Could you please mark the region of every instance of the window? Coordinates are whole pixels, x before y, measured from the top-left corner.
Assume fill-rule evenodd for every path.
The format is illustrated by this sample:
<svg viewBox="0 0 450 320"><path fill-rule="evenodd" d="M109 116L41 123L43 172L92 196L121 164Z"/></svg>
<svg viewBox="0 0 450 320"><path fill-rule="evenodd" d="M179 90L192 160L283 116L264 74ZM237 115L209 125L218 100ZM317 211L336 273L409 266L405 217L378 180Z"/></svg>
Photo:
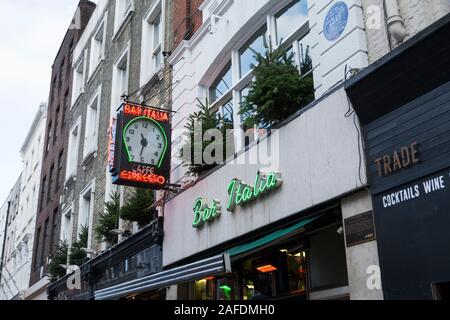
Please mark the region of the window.
<svg viewBox="0 0 450 320"><path fill-rule="evenodd" d="M61 229L60 240L69 242L72 238L72 231L71 233L72 227L72 222L73 206L71 206L63 212L61 220Z"/></svg>
<svg viewBox="0 0 450 320"><path fill-rule="evenodd" d="M115 7L114 29L114 34L116 35L119 31L130 13L134 11L134 4L133 0L116 0Z"/></svg>
<svg viewBox="0 0 450 320"><path fill-rule="evenodd" d="M49 230L48 231L49 225L49 219L48 217L45 221L44 227L43 242L42 240L40 259L40 264L41 266L44 264L45 258L45 250L47 243L48 238L48 234Z"/></svg>
<svg viewBox="0 0 450 320"><path fill-rule="evenodd" d="M210 92L210 98L211 102L213 102L217 100L230 90L232 87L232 74L231 63L224 68L217 80L215 81L211 87Z"/></svg>
<svg viewBox="0 0 450 320"><path fill-rule="evenodd" d="M99 115L101 94L101 85L97 91L94 97L88 105L87 108L86 127L85 131L84 144L83 159L87 158L91 154L97 152L98 144Z"/></svg>
<svg viewBox="0 0 450 320"><path fill-rule="evenodd" d="M59 155L58 158L58 166L56 180L55 188L55 192L59 192L58 191L60 187L61 181L61 177L63 166L63 162L64 150L62 150Z"/></svg>
<svg viewBox="0 0 450 320"><path fill-rule="evenodd" d="M274 49L281 44L287 50L287 54L293 54L293 60L298 67L301 76L313 76L311 71L313 67L309 53L310 47L309 28L307 16L308 9L307 0L295 0L280 11L268 14L261 25L255 25L255 32L247 39L243 39L242 43L238 43L236 48L230 52L230 61L215 78L211 80L208 91L212 109L216 111L228 121L233 121L233 128L243 128L234 132L236 149L240 150L248 145L262 133L263 126L252 128L244 128L243 122L252 114L247 114L237 117L238 111L232 109L239 109L245 98L248 94L252 79L251 69L256 62L255 53L265 54L270 44ZM215 74L211 70L208 74Z"/></svg>
<svg viewBox="0 0 450 320"><path fill-rule="evenodd" d="M105 51L106 24L107 19L106 14L103 20L91 39L91 45L89 69L89 78L94 74L100 62L104 59Z"/></svg>
<svg viewBox="0 0 450 320"><path fill-rule="evenodd" d="M47 140L46 153L47 155L50 149L50 146L52 137L53 129L51 120L48 126L47 136Z"/></svg>
<svg viewBox="0 0 450 320"><path fill-rule="evenodd" d="M128 93L128 88L129 66L129 43L115 64L113 69L112 90L112 99L111 97L112 104L112 108L110 109L116 110L120 106L122 99L120 98Z"/></svg>
<svg viewBox="0 0 450 320"><path fill-rule="evenodd" d="M65 67L66 69L65 63L65 59L63 59L63 61L61 63L59 73L59 90L61 90L65 75Z"/></svg>
<svg viewBox="0 0 450 320"><path fill-rule="evenodd" d="M66 181L75 176L77 171L79 151L80 134L81 116L70 130L69 141L67 161L66 176Z"/></svg>
<svg viewBox="0 0 450 320"><path fill-rule="evenodd" d="M35 248L34 263L33 267L35 271L36 270L40 263L38 258L39 256L39 251L41 246L38 244L42 244L41 239L41 228L40 226L37 230L37 232L35 244Z"/></svg>
<svg viewBox="0 0 450 320"><path fill-rule="evenodd" d="M163 22L161 13L162 11L162 0L157 0L143 21L142 43L141 62L141 85L143 85L150 80L153 75L160 70L163 58L162 52L163 50Z"/></svg>
<svg viewBox="0 0 450 320"><path fill-rule="evenodd" d="M55 248L58 243L59 239L57 238L57 234L58 222L60 221L59 214L59 207L56 207L53 211L53 215L52 222L53 222L50 240L50 254L53 254Z"/></svg>
<svg viewBox="0 0 450 320"><path fill-rule="evenodd" d="M45 196L46 194L46 189L47 183L46 185L47 177L45 176L42 181L41 188L42 189L41 192L40 210L41 211L42 211L44 207Z"/></svg>
<svg viewBox="0 0 450 320"><path fill-rule="evenodd" d="M88 228L89 233L88 240L88 247L90 248L91 244L92 222L93 214L94 198L93 200L95 189L95 182L91 182L89 186L85 188L83 192L81 192L79 204L78 220L77 225L77 235L78 237L80 232L83 226L84 227Z"/></svg>
<svg viewBox="0 0 450 320"><path fill-rule="evenodd" d="M277 40L277 44L279 45L289 38L290 35L307 20L308 9L308 5L306 0L296 0L275 16L275 20Z"/></svg>
<svg viewBox="0 0 450 320"><path fill-rule="evenodd" d="M240 76L242 77L251 71L251 65L256 64L255 53L259 53L264 54L267 50L266 48L268 47L266 39L266 34L267 30L266 26L265 26L253 36L250 41L239 50L240 64Z"/></svg>
<svg viewBox="0 0 450 320"><path fill-rule="evenodd" d="M74 69L73 75L72 96L72 105L74 105L80 95L84 92L85 70L85 59L83 58L76 66ZM85 54L86 56L86 52L85 50Z"/></svg>
<svg viewBox="0 0 450 320"><path fill-rule="evenodd" d="M55 122L53 136L53 143L54 145L58 137L58 128L60 113L60 107L58 106L55 112Z"/></svg>
<svg viewBox="0 0 450 320"><path fill-rule="evenodd" d="M52 199L52 195L54 179L54 173L55 165L53 164L50 169L49 178L49 182L47 192L47 203L49 203Z"/></svg>

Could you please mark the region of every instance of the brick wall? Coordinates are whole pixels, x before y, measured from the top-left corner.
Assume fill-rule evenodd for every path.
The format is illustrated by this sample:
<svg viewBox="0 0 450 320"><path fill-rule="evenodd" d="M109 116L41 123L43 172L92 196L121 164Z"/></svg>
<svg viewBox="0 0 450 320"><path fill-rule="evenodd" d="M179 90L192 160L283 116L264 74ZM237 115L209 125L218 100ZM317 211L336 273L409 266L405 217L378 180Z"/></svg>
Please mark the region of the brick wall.
<svg viewBox="0 0 450 320"><path fill-rule="evenodd" d="M203 0L174 0L173 3L173 19L174 39L174 43L173 47L176 48L182 40L188 40L198 29L202 24L202 13L199 9L199 7L203 2Z"/></svg>
<svg viewBox="0 0 450 320"><path fill-rule="evenodd" d="M67 150L64 149L68 144L67 114L70 107L70 103L72 79L71 65L72 57L72 51L75 47L95 7L93 3L83 0L79 4L81 23L80 29L72 29L68 30L55 59L52 69L45 138L42 165L41 182L36 225L36 230L42 230L35 233L30 283L30 287L41 279L41 267L43 267L43 277L47 272L47 259L53 252L55 246L59 240L61 212L60 200L63 190ZM60 165L60 156L62 154L61 173L58 180L58 169ZM46 223L48 235L44 236ZM45 177L45 185L43 182Z"/></svg>

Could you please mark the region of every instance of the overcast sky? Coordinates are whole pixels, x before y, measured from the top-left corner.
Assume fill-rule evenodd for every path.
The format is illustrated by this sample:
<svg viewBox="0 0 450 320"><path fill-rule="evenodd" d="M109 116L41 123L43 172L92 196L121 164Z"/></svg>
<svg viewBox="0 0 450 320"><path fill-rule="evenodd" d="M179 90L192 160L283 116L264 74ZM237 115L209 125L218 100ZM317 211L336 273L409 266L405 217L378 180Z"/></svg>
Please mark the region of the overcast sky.
<svg viewBox="0 0 450 320"><path fill-rule="evenodd" d="M22 170L22 164L19 152L40 103L48 100L51 72L51 66L78 4L78 0L0 0L0 95L1 99L0 136L1 156L0 177L0 206L2 205Z"/></svg>

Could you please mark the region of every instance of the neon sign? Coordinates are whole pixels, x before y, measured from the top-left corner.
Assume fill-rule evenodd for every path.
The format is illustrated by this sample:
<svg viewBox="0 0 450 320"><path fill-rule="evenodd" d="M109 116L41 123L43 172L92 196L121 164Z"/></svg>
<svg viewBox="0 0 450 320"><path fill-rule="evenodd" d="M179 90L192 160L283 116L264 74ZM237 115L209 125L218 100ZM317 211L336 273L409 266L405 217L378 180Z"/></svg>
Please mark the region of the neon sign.
<svg viewBox="0 0 450 320"><path fill-rule="evenodd" d="M228 185L227 190L229 196L228 201L227 210L233 212L237 206L242 206L258 199L264 195L279 188L282 184L281 173L274 171L275 172L266 173L258 172L253 186L248 185L236 178L231 181ZM220 201L214 200L210 206L204 198L198 198L195 202L193 209L194 213L193 228L201 228L205 223L213 221L221 215L221 206Z"/></svg>
<svg viewBox="0 0 450 320"><path fill-rule="evenodd" d="M229 196L227 210L233 212L236 206L242 206L257 199L263 195L271 191L280 187L282 183L281 176L280 172L273 172L266 174L258 172L253 186L248 185L244 183L238 179L233 179L229 184L227 189Z"/></svg>
<svg viewBox="0 0 450 320"><path fill-rule="evenodd" d="M124 111L125 115L130 115L136 117L146 117L161 122L168 122L170 118L169 113L159 110L144 107L130 104L126 104L124 107Z"/></svg>
<svg viewBox="0 0 450 320"><path fill-rule="evenodd" d="M210 206L207 205L207 201L202 198L198 198L194 205L194 216L193 227L198 228L202 227L205 223L211 221L215 219L221 215L221 205L218 200L214 200Z"/></svg>
<svg viewBox="0 0 450 320"><path fill-rule="evenodd" d="M122 106L117 116L116 125L116 130L110 130L110 152L109 163L113 184L120 185L157 190L165 188L170 180L171 140L171 129L170 116L169 112L155 108L145 106L126 102Z"/></svg>

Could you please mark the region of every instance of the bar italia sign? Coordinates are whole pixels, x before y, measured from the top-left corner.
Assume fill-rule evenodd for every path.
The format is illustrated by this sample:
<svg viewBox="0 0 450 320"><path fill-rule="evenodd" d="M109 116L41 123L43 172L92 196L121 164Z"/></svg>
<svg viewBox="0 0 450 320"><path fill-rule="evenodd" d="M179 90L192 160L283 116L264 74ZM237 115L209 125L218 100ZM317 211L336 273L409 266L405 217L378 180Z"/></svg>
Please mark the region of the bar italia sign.
<svg viewBox="0 0 450 320"><path fill-rule="evenodd" d="M227 211L234 212L236 207L243 206L256 201L266 194L270 193L279 188L282 184L281 173L275 171L266 174L259 171L255 179L254 185L248 185L236 178L230 181L227 188L228 196L227 207ZM218 200L214 200L209 204L207 199L201 197L196 200L193 208L194 212L194 219L192 224L194 228L200 228L206 224L218 218L222 212L221 202Z"/></svg>

